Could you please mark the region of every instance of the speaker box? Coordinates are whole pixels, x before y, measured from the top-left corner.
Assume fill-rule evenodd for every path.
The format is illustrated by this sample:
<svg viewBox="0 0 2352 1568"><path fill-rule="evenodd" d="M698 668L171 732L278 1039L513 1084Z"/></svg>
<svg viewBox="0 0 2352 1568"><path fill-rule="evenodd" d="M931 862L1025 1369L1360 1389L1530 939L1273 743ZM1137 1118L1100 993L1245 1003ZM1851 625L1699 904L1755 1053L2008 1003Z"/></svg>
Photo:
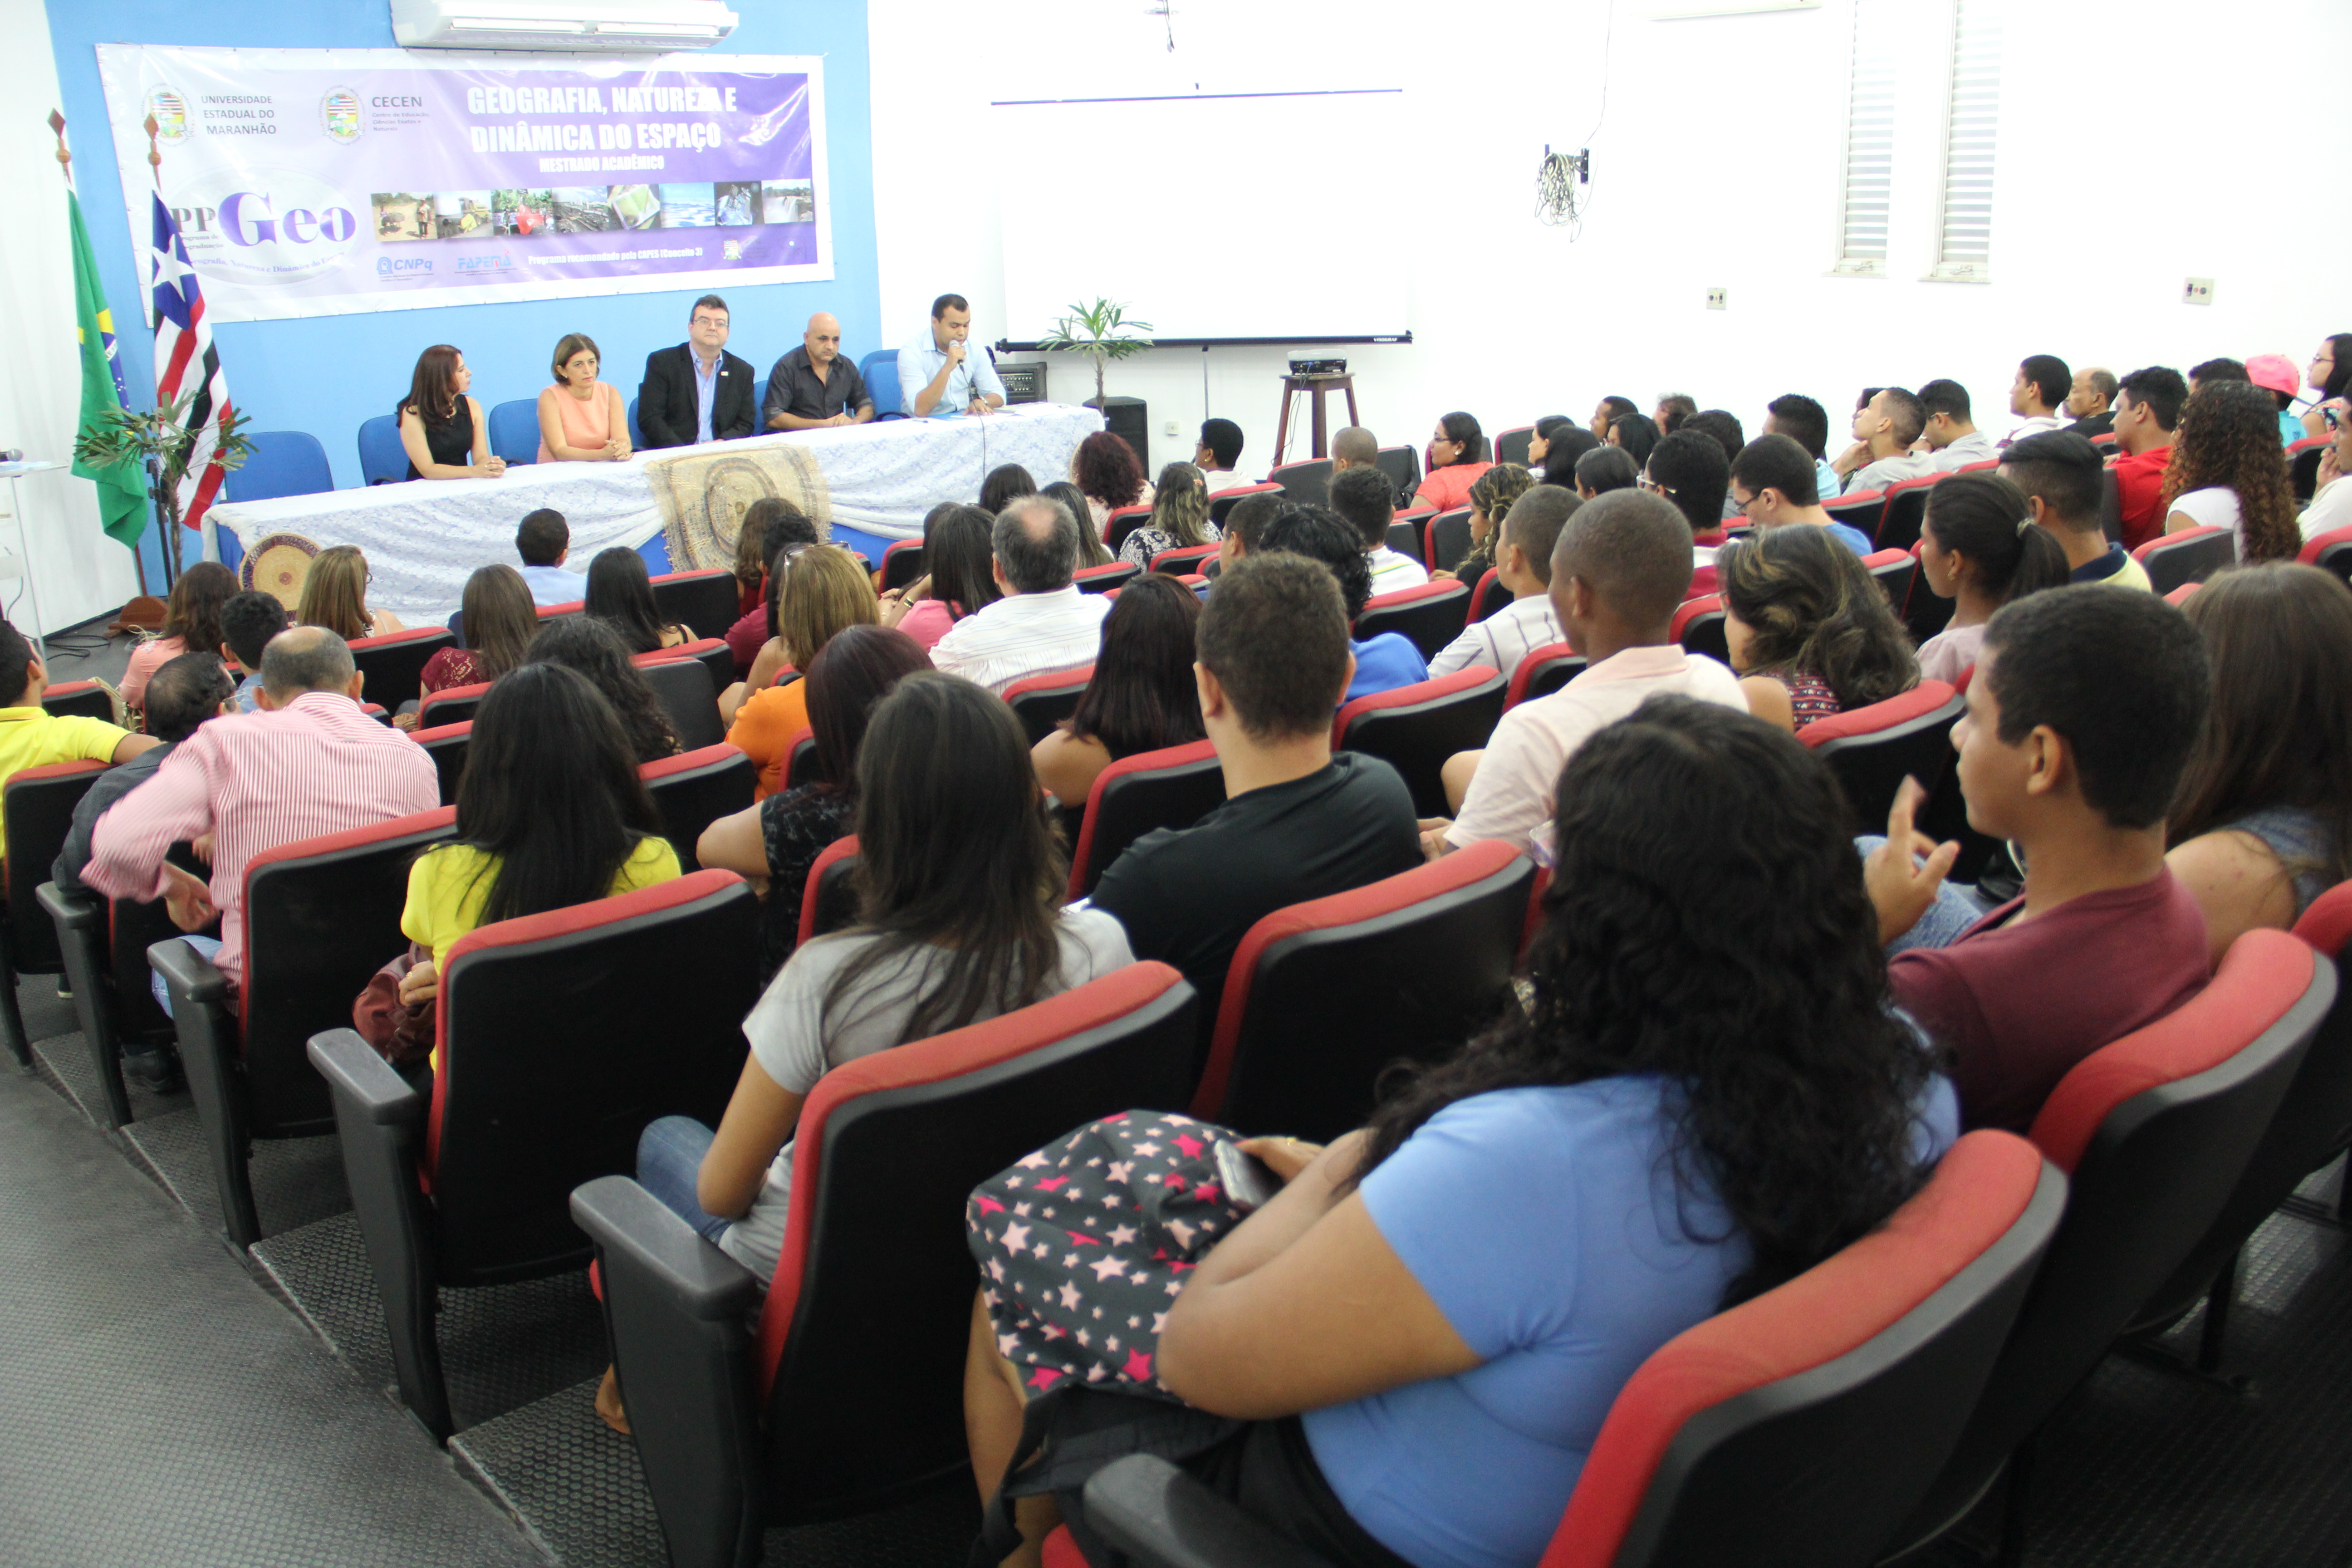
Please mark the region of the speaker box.
<svg viewBox="0 0 2352 1568"><path fill-rule="evenodd" d="M1113 396L1099 400L1087 400L1085 406L1100 408L1108 430L1126 438L1137 455L1148 479L1154 472L1149 450L1149 428L1147 405L1144 400L1123 396Z"/></svg>

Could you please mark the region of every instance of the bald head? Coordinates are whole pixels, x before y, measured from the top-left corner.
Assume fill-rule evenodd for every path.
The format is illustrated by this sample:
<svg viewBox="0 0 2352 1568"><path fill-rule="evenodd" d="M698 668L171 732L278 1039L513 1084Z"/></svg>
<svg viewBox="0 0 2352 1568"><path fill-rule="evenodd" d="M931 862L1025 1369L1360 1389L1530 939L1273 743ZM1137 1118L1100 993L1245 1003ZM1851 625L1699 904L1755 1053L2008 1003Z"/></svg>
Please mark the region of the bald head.
<svg viewBox="0 0 2352 1568"><path fill-rule="evenodd" d="M1376 437L1367 427L1349 426L1340 430L1331 439L1330 451L1335 471L1341 471L1350 467L1371 466L1376 462L1379 448Z"/></svg>
<svg viewBox="0 0 2352 1568"><path fill-rule="evenodd" d="M835 317L830 313L820 311L810 317L803 339L804 346L812 364L815 366L825 366L839 355L841 342L841 327Z"/></svg>
<svg viewBox="0 0 2352 1568"><path fill-rule="evenodd" d="M359 700L359 679L351 650L344 639L328 628L299 625L273 637L264 650L261 666L262 689L271 707L281 707L312 691L341 693Z"/></svg>

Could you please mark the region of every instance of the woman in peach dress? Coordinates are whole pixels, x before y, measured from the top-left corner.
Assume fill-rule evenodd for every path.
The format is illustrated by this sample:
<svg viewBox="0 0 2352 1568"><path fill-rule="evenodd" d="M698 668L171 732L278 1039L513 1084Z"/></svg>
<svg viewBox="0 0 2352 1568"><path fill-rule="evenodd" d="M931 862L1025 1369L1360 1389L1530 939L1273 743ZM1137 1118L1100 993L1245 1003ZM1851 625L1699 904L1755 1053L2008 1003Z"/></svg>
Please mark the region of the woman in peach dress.
<svg viewBox="0 0 2352 1568"><path fill-rule="evenodd" d="M598 381L601 355L592 338L574 332L561 339L551 363L556 384L541 391L536 403L541 438L537 455L538 462L623 460L632 456L625 411L617 387Z"/></svg>

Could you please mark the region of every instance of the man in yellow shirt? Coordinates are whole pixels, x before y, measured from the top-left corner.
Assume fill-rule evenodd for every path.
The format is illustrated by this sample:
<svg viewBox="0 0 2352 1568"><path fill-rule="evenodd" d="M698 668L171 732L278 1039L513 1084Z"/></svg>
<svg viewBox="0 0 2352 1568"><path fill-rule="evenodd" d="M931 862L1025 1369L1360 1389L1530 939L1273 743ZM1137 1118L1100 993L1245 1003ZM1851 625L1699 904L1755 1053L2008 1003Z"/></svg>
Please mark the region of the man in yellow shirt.
<svg viewBox="0 0 2352 1568"><path fill-rule="evenodd" d="M46 668L20 631L0 619L0 690L8 693L0 703L0 783L26 769L80 759L122 763L161 743L155 737L135 734L109 722L92 718L52 715L40 705L48 682ZM5 816L0 816L0 858L5 858ZM0 813L5 813L5 795L0 795Z"/></svg>

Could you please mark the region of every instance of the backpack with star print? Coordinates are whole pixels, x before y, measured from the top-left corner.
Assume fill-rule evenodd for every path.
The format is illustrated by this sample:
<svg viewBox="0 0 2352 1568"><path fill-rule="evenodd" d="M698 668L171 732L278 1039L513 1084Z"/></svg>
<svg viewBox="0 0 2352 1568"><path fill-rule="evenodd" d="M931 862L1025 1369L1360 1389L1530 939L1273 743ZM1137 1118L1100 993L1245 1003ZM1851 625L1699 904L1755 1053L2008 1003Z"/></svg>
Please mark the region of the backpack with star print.
<svg viewBox="0 0 2352 1568"><path fill-rule="evenodd" d="M1135 1110L1089 1124L1018 1162L976 1188L967 1205L968 1235L1002 1353L1019 1370L1032 1398L1067 1379L1175 1399L1158 1382L1155 1364L1158 1336L1187 1272L1246 1215L1221 1189L1214 1148L1240 1135L1182 1115Z"/></svg>

